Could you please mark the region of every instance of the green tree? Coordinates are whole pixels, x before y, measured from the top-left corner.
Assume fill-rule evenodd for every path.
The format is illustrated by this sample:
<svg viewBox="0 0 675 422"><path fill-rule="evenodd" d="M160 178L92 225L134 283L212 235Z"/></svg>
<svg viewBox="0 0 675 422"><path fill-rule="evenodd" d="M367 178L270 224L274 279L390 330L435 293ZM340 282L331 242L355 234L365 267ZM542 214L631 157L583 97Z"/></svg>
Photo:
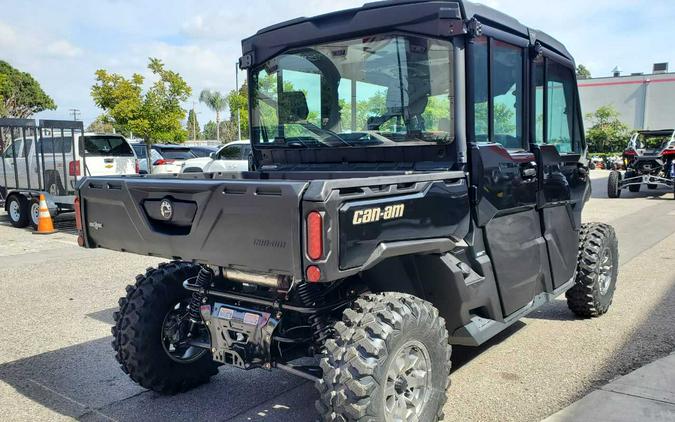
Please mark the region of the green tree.
<svg viewBox="0 0 675 422"><path fill-rule="evenodd" d="M577 78L580 79L590 79L592 76L590 70L583 65L584 64L579 64L576 69Z"/></svg>
<svg viewBox="0 0 675 422"><path fill-rule="evenodd" d="M623 150L629 136L629 130L628 126L621 122L619 112L610 105L599 107L594 113L587 114L587 118L591 124L587 131L586 136L587 143L589 147L589 152L596 153L604 153L619 152Z"/></svg>
<svg viewBox="0 0 675 422"><path fill-rule="evenodd" d="M210 121L204 125L203 132L203 138L207 140L215 140L216 138L216 128L217 130L216 124L214 121Z"/></svg>
<svg viewBox="0 0 675 422"><path fill-rule="evenodd" d="M200 95L199 101L207 105L216 115L216 119L215 123L216 127L216 140L220 142L220 130L221 114L226 108L228 104L227 97L223 96L220 92L216 91L207 90L203 90Z"/></svg>
<svg viewBox="0 0 675 422"><path fill-rule="evenodd" d="M128 135L131 133L145 140L149 153L150 145L155 142L178 143L184 142L187 138L187 130L181 125L186 115L186 110L181 107L181 103L187 101L191 93L191 89L181 76L177 73L166 69L163 63L158 59L150 57L148 67L156 80L143 94L144 77L139 74L134 74L128 79L118 74L112 74L102 69L96 71L96 82L90 92L96 105L104 111L116 129L120 132Z"/></svg>
<svg viewBox="0 0 675 422"><path fill-rule="evenodd" d="M0 117L28 118L34 114L46 110L55 110L57 107L52 98L47 95L42 89L39 83L28 73L20 71L4 61L0 61Z"/></svg>
<svg viewBox="0 0 675 422"><path fill-rule="evenodd" d="M194 140L202 139L202 135L199 123L196 114L193 109L189 110L186 125L186 129L188 133L188 137Z"/></svg>
<svg viewBox="0 0 675 422"><path fill-rule="evenodd" d="M238 118L241 122L241 132L242 138L248 138L249 128L248 86L246 81L239 90L232 90L227 96L227 101L230 112L230 118L226 125L226 130L225 139L229 141L237 139L239 135Z"/></svg>
<svg viewBox="0 0 675 422"><path fill-rule="evenodd" d="M113 125L110 120L106 115L99 115L86 129L87 132L100 133L112 133L114 129Z"/></svg>

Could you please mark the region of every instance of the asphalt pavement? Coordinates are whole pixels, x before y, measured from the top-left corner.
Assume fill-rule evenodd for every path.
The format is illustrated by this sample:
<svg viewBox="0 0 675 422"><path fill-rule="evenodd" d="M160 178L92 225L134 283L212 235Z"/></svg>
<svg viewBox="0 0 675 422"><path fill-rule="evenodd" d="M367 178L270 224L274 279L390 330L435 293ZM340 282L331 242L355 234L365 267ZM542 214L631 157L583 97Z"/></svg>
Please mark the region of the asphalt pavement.
<svg viewBox="0 0 675 422"><path fill-rule="evenodd" d="M61 233L47 237L36 237L27 230L11 229L5 215L0 212L0 421L80 420L159 421L171 420L248 421L310 421L315 419L314 402L317 396L311 383L279 371L245 371L223 367L211 383L184 394L165 398L134 385L118 367L110 347L110 326L118 298L135 275L160 262L156 259L102 250L83 250L76 245L72 221L65 218L56 221ZM637 194L626 193L619 199L606 199L606 171L593 171L594 197L585 211L585 220L613 223L620 239L621 267L615 301L608 315L592 320L576 320L561 299L545 307L480 348L454 348L452 384L446 409L447 421L537 421L555 413L612 380L675 351L675 272L675 203L670 192L648 191Z"/></svg>

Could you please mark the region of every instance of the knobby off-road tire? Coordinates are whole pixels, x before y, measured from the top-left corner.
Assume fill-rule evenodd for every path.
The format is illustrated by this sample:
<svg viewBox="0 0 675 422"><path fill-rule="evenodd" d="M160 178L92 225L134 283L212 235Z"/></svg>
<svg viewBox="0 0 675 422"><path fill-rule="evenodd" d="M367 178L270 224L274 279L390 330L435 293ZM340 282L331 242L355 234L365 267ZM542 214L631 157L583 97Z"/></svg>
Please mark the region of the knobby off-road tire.
<svg viewBox="0 0 675 422"><path fill-rule="evenodd" d="M633 193L639 193L641 189L641 185L631 185L629 186L628 187L629 191ZM630 171L626 171L624 179L629 179L635 177L637 177L637 173Z"/></svg>
<svg viewBox="0 0 675 422"><path fill-rule="evenodd" d="M320 363L324 377L315 383L321 397L315 403L323 421L393 421L391 409L397 403L404 403L401 394L422 397L422 400L415 400L421 409L416 418L407 417L401 420L436 421L442 419L442 408L446 400L446 391L450 384L451 352L444 320L431 304L413 296L397 293L365 294L343 313L343 320L335 324L335 336L327 341L325 354ZM424 385L424 388L408 389L412 385ZM424 379L419 376L426 372ZM402 375L394 377L397 372Z"/></svg>
<svg viewBox="0 0 675 422"><path fill-rule="evenodd" d="M619 188L619 184L621 180L621 173L617 171L611 171L609 175L608 182L608 198L619 198L621 194L621 189Z"/></svg>
<svg viewBox="0 0 675 422"><path fill-rule="evenodd" d="M216 374L218 365L213 360L210 352L203 353L201 357L189 363L178 362L170 357L162 342L162 329L165 318L175 305L189 297L190 293L182 287L182 283L185 279L198 275L199 266L182 262L174 262L167 264L160 264L157 269L149 268L145 275L137 275L135 285L126 286L127 295L119 300L119 312L114 313L115 324L112 330L113 339L112 345L122 369L134 381L143 387L164 394L173 394L186 391L209 381L210 377Z"/></svg>
<svg viewBox="0 0 675 422"><path fill-rule="evenodd" d="M575 282L575 286L566 293L568 306L576 315L586 318L597 317L607 312L613 300L618 274L618 242L613 227L605 224L592 223L581 226L578 260L578 265Z"/></svg>

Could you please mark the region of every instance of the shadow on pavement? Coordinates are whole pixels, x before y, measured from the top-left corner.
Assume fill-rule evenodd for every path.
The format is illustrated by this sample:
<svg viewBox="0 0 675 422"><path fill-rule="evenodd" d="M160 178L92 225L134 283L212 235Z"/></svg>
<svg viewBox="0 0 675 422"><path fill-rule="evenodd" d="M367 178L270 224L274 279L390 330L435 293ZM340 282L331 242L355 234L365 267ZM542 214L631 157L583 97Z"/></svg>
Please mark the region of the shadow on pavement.
<svg viewBox="0 0 675 422"><path fill-rule="evenodd" d="M256 407L265 404L264 408L254 414L267 410L265 420L276 420L272 417L278 413L280 421L292 419L298 421L311 420L315 416L313 404L315 397L312 385L308 392L302 395L301 408L290 408L293 403L280 400L277 404L274 399L308 382L280 371L271 372L260 370L244 371L233 368L221 368L220 373L208 384L184 394L169 397L161 396L138 387L122 372L114 358L110 345L111 337L93 341L26 358L0 366L0 379L11 386L24 396L64 416L87 420L101 420L110 418L122 421L202 420L217 421L229 420L247 412Z"/></svg>
<svg viewBox="0 0 675 422"><path fill-rule="evenodd" d="M492 347L498 345L523 328L526 327L526 322L518 321L479 347L459 346L452 346L452 372L453 372L459 369L481 354L485 352Z"/></svg>

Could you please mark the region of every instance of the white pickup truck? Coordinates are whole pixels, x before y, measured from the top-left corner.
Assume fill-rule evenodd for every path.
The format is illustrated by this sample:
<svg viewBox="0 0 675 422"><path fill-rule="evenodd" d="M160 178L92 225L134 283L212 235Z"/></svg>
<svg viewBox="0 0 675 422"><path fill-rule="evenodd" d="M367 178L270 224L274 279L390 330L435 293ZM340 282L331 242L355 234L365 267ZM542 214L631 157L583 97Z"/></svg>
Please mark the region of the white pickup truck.
<svg viewBox="0 0 675 422"><path fill-rule="evenodd" d="M4 148L1 154L0 171L0 183L6 196L5 208L8 213L11 224L17 227L24 227L30 224L37 224L38 205L31 194L38 191L47 193L54 204L66 197L72 196L78 180L85 176L104 176L138 174L138 161L132 147L123 136L114 134L77 133L73 135L61 136L44 136L36 141L34 136L16 138Z"/></svg>

